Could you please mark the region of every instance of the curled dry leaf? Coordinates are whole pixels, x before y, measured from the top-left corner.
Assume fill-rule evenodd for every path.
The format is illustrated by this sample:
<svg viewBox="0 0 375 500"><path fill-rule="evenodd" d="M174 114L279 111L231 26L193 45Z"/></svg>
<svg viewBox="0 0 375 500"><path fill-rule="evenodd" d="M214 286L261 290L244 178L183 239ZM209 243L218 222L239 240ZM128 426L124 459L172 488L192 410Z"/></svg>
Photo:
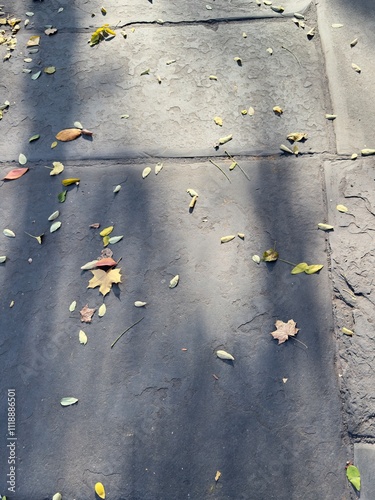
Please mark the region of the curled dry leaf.
<svg viewBox="0 0 375 500"><path fill-rule="evenodd" d="M221 238L221 243L225 243L230 241L234 239L235 237L235 235L230 235L222 237Z"/></svg>
<svg viewBox="0 0 375 500"><path fill-rule="evenodd" d="M222 126L223 124L223 119L221 117L215 116L214 119L215 124L219 126Z"/></svg>
<svg viewBox="0 0 375 500"><path fill-rule="evenodd" d="M82 330L80 330L79 333L79 342L84 345L86 345L88 341L88 339L86 333Z"/></svg>
<svg viewBox="0 0 375 500"><path fill-rule="evenodd" d="M89 227L89 228L98 229L100 227L100 223L92 223L94 224L90 224Z"/></svg>
<svg viewBox="0 0 375 500"><path fill-rule="evenodd" d="M278 344L284 343L289 337L293 337L297 334L299 330L296 326L296 322L291 319L286 323L278 319L275 324L276 328L275 332L271 332L271 334L274 338L278 340Z"/></svg>
<svg viewBox="0 0 375 500"><path fill-rule="evenodd" d="M29 169L26 167L22 167L24 168L17 168L10 171L3 179L4 180L15 180L19 178L25 174Z"/></svg>
<svg viewBox="0 0 375 500"><path fill-rule="evenodd" d="M263 253L263 255L262 260L266 262L272 262L277 260L279 256L278 252L273 248L271 248Z"/></svg>
<svg viewBox="0 0 375 500"><path fill-rule="evenodd" d="M297 142L306 140L308 138L308 134L304 132L302 133L298 132L294 132L287 135L287 139L292 142Z"/></svg>
<svg viewBox="0 0 375 500"><path fill-rule="evenodd" d="M310 39L314 37L315 35L315 30L316 28L314 27L310 29L306 34L306 36Z"/></svg>
<svg viewBox="0 0 375 500"><path fill-rule="evenodd" d="M61 181L62 185L66 187L67 186L74 184L78 184L80 182L80 178L68 178L70 179L65 179Z"/></svg>
<svg viewBox="0 0 375 500"><path fill-rule="evenodd" d="M271 56L273 53L273 49L271 48L267 48L266 50Z"/></svg>
<svg viewBox="0 0 375 500"><path fill-rule="evenodd" d="M324 231L329 231L334 230L334 226L327 224L323 223L319 223L318 226L318 228Z"/></svg>
<svg viewBox="0 0 375 500"><path fill-rule="evenodd" d="M64 129L62 130L55 136L57 140L61 141L62 142L66 142L74 140L80 136L82 135L82 130L75 128L70 128L68 129Z"/></svg>
<svg viewBox="0 0 375 500"><path fill-rule="evenodd" d="M188 194L192 197L198 196L198 193L193 189L189 188L186 190Z"/></svg>
<svg viewBox="0 0 375 500"><path fill-rule="evenodd" d="M358 73L361 73L361 69L357 64L353 63L351 64L353 65L351 65L354 70Z"/></svg>
<svg viewBox="0 0 375 500"><path fill-rule="evenodd" d="M50 67L45 67L43 71L45 72L43 73L50 74L54 74L56 71L56 67L54 66L48 66Z"/></svg>
<svg viewBox="0 0 375 500"><path fill-rule="evenodd" d="M219 471L217 471L215 475L215 481L217 482L221 476L221 472Z"/></svg>
<svg viewBox="0 0 375 500"><path fill-rule="evenodd" d="M147 303L142 301L135 301L134 306L137 307L143 307L147 305Z"/></svg>
<svg viewBox="0 0 375 500"><path fill-rule="evenodd" d="M104 486L101 482L97 482L95 485L95 492L101 499L105 499L106 495L105 496L105 491Z"/></svg>
<svg viewBox="0 0 375 500"><path fill-rule="evenodd" d="M243 233L238 233L237 235L240 239L244 240L245 238L245 234Z"/></svg>
<svg viewBox="0 0 375 500"><path fill-rule="evenodd" d="M95 313L96 309L94 308L89 308L87 303L81 310L80 312L81 318L81 322L90 323L91 323L93 314Z"/></svg>
<svg viewBox="0 0 375 500"><path fill-rule="evenodd" d="M63 397L60 402L61 405L64 406L69 406L74 404L78 402L79 400L77 398L73 397Z"/></svg>
<svg viewBox="0 0 375 500"><path fill-rule="evenodd" d="M216 353L217 357L220 357L218 358L226 360L230 360L234 361L235 359L231 354L223 350L218 350Z"/></svg>
<svg viewBox="0 0 375 500"><path fill-rule="evenodd" d="M349 336L353 336L354 332L351 330L345 327L342 328L342 333Z"/></svg>
<svg viewBox="0 0 375 500"><path fill-rule="evenodd" d="M190 202L189 204L189 208L192 209L194 208L198 198L198 196L194 196Z"/></svg>
<svg viewBox="0 0 375 500"><path fill-rule="evenodd" d="M280 106L277 106L273 107L273 109L274 113L280 116L282 113L283 115L283 110Z"/></svg>
<svg viewBox="0 0 375 500"><path fill-rule="evenodd" d="M172 279L171 279L169 284L169 288L174 288L178 285L179 281L179 275L174 276Z"/></svg>
<svg viewBox="0 0 375 500"><path fill-rule="evenodd" d="M350 43L351 48L352 47L356 46L358 42L358 38L353 39Z"/></svg>
<svg viewBox="0 0 375 500"><path fill-rule="evenodd" d="M55 28L48 28L44 31L47 36L50 36L56 34L58 30Z"/></svg>
<svg viewBox="0 0 375 500"><path fill-rule="evenodd" d="M238 65L241 66L242 66L242 59L239 57L234 57L234 61L237 62Z"/></svg>
<svg viewBox="0 0 375 500"><path fill-rule="evenodd" d="M60 162L52 162L53 168L50 173L51 176L57 175L64 171L64 165Z"/></svg>

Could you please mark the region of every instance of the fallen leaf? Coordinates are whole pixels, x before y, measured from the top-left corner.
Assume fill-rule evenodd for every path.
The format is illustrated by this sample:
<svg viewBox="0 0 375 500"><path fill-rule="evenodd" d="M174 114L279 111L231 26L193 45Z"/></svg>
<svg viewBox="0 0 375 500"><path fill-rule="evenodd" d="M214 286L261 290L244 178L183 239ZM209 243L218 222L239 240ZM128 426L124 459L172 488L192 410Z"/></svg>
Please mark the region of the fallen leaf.
<svg viewBox="0 0 375 500"><path fill-rule="evenodd" d="M354 153L351 155L351 160L354 160L358 158L358 154Z"/></svg>
<svg viewBox="0 0 375 500"><path fill-rule="evenodd" d="M93 269L97 267L98 260L95 260L88 262L79 269L83 270L89 270Z"/></svg>
<svg viewBox="0 0 375 500"><path fill-rule="evenodd" d="M352 47L356 46L358 42L358 38L353 39L350 43L351 48Z"/></svg>
<svg viewBox="0 0 375 500"><path fill-rule="evenodd" d="M101 7L101 9L100 9L102 14L105 15L107 14L107 10L103 7Z"/></svg>
<svg viewBox="0 0 375 500"><path fill-rule="evenodd" d="M262 260L266 262L272 262L277 260L279 256L278 252L273 248L271 248L263 253L263 255Z"/></svg>
<svg viewBox="0 0 375 500"><path fill-rule="evenodd" d="M110 240L109 236L105 236L102 238L104 247L106 247L109 243L109 238Z"/></svg>
<svg viewBox="0 0 375 500"><path fill-rule="evenodd" d="M32 81L33 80L35 80L39 78L41 74L41 71L39 71L35 73L31 76Z"/></svg>
<svg viewBox="0 0 375 500"><path fill-rule="evenodd" d="M246 115L248 114L248 110L246 109L242 110L241 109L241 114L245 116Z"/></svg>
<svg viewBox="0 0 375 500"><path fill-rule="evenodd" d="M93 314L94 314L96 310L97 309L93 308L92 309L88 307L88 304L86 304L80 311L81 318L81 322L90 323L91 323Z"/></svg>
<svg viewBox="0 0 375 500"><path fill-rule="evenodd" d="M216 116L215 118L214 116L214 121L216 125L221 126L223 125L223 119L220 117Z"/></svg>
<svg viewBox="0 0 375 500"><path fill-rule="evenodd" d="M100 227L100 223L92 223L94 224L90 224L89 227L94 229L98 229Z"/></svg>
<svg viewBox="0 0 375 500"><path fill-rule="evenodd" d="M256 255L253 255L252 258L253 261L258 264L262 261L261 260L260 256Z"/></svg>
<svg viewBox="0 0 375 500"><path fill-rule="evenodd" d="M271 48L267 48L266 50L271 56L273 53L273 49Z"/></svg>
<svg viewBox="0 0 375 500"><path fill-rule="evenodd" d="M315 30L316 28L314 27L310 29L306 34L306 36L310 39L314 37L315 35Z"/></svg>
<svg viewBox="0 0 375 500"><path fill-rule="evenodd" d="M237 62L238 65L241 66L242 66L242 59L239 57L234 57L234 61Z"/></svg>
<svg viewBox="0 0 375 500"><path fill-rule="evenodd" d="M121 283L121 269L112 269L107 272L101 269L90 270L93 276L89 282L87 288L95 288L99 286L100 293L104 296L110 292L113 283Z"/></svg>
<svg viewBox="0 0 375 500"><path fill-rule="evenodd" d="M354 70L358 73L361 73L361 68L357 65L354 63L351 64L351 65Z"/></svg>
<svg viewBox="0 0 375 500"><path fill-rule="evenodd" d="M293 154L294 154L294 151L289 148L283 144L280 145L280 150L281 150L288 153Z"/></svg>
<svg viewBox="0 0 375 500"><path fill-rule="evenodd" d="M48 217L48 221L52 221L56 219L60 214L60 213L58 210L54 212Z"/></svg>
<svg viewBox="0 0 375 500"><path fill-rule="evenodd" d="M69 311L72 312L74 312L76 308L77 303L78 302L74 301L70 304L69 309Z"/></svg>
<svg viewBox="0 0 375 500"><path fill-rule="evenodd" d="M303 262L304 263L300 263L293 268L291 272L292 275L297 274L305 272L306 268L307 270L309 266L308 264Z"/></svg>
<svg viewBox="0 0 375 500"><path fill-rule="evenodd" d="M14 237L16 236L14 232L12 230L8 229L4 229L3 232L4 235L8 237Z"/></svg>
<svg viewBox="0 0 375 500"><path fill-rule="evenodd" d="M37 36L35 35L30 37L26 45L28 47L38 46L40 41L40 36Z"/></svg>
<svg viewBox="0 0 375 500"><path fill-rule="evenodd" d="M117 263L113 258L109 257L110 258L104 258L96 261L96 263L95 267L99 268L104 267L112 267L117 265Z"/></svg>
<svg viewBox="0 0 375 500"><path fill-rule="evenodd" d="M26 167L22 168L17 168L10 171L3 179L4 180L15 180L19 178L25 174L29 169Z"/></svg>
<svg viewBox="0 0 375 500"><path fill-rule="evenodd" d="M60 162L53 162L53 168L50 173L50 176L54 176L60 174L64 169L64 165Z"/></svg>
<svg viewBox="0 0 375 500"><path fill-rule="evenodd" d="M6 261L7 257L5 256L0 256L0 263L4 263Z"/></svg>
<svg viewBox="0 0 375 500"><path fill-rule="evenodd" d="M240 239L244 240L245 238L245 234L243 233L237 233L237 235Z"/></svg>
<svg viewBox="0 0 375 500"><path fill-rule="evenodd" d="M39 136L41 135L37 134L32 136L29 138L29 143L33 142L39 139L41 137Z"/></svg>
<svg viewBox="0 0 375 500"><path fill-rule="evenodd" d="M55 148L58 144L58 142L57 141L53 141L51 145L51 149Z"/></svg>
<svg viewBox="0 0 375 500"><path fill-rule="evenodd" d="M318 228L324 231L329 231L334 230L334 226L327 224L323 223L319 223L318 226Z"/></svg>
<svg viewBox="0 0 375 500"><path fill-rule="evenodd" d="M62 185L66 187L67 186L74 184L78 184L80 182L80 178L68 178L70 179L65 179L61 181Z"/></svg>
<svg viewBox="0 0 375 500"><path fill-rule="evenodd" d="M249 107L248 111L247 112L249 116L254 116L255 112L254 108L253 107Z"/></svg>
<svg viewBox="0 0 375 500"><path fill-rule="evenodd" d="M66 142L74 140L80 136L82 135L82 130L75 128L72 128L68 129L64 129L62 130L55 136L57 140L64 142Z"/></svg>
<svg viewBox="0 0 375 500"><path fill-rule="evenodd" d="M27 158L23 153L19 154L18 162L22 165L25 165L27 162Z"/></svg>
<svg viewBox="0 0 375 500"><path fill-rule="evenodd" d="M75 125L73 126L79 129L82 130L83 128L82 124L78 121L75 121L73 125Z"/></svg>
<svg viewBox="0 0 375 500"><path fill-rule="evenodd" d="M189 204L189 208L192 209L194 208L198 198L198 196L194 196L190 202Z"/></svg>
<svg viewBox="0 0 375 500"><path fill-rule="evenodd" d="M65 397L61 399L60 404L63 406L67 406L72 405L78 402L78 399L74 397Z"/></svg>
<svg viewBox="0 0 375 500"><path fill-rule="evenodd" d="M308 138L308 134L306 133L302 133L294 132L287 135L287 139L292 142L297 142L305 140Z"/></svg>
<svg viewBox="0 0 375 500"><path fill-rule="evenodd" d="M9 305L10 309L11 308L13 307L15 303L14 300L12 300Z"/></svg>
<svg viewBox="0 0 375 500"><path fill-rule="evenodd" d="M327 119L332 121L336 119L337 117L337 115L331 114L327 114L325 115L326 119Z"/></svg>
<svg viewBox="0 0 375 500"><path fill-rule="evenodd" d="M102 499L105 499L105 490L103 484L101 482L97 482L95 485L95 491L98 496Z"/></svg>
<svg viewBox="0 0 375 500"><path fill-rule="evenodd" d="M64 191L58 194L58 201L61 203L65 202L67 193L67 190L64 190Z"/></svg>
<svg viewBox="0 0 375 500"><path fill-rule="evenodd" d="M334 23L333 25L332 23L332 28L340 28L344 26L343 24Z"/></svg>
<svg viewBox="0 0 375 500"><path fill-rule="evenodd" d="M275 114L279 115L283 114L283 110L280 106L277 106L273 107L273 110Z"/></svg>
<svg viewBox="0 0 375 500"><path fill-rule="evenodd" d="M231 171L239 164L235 161L233 161L229 167L229 170Z"/></svg>
<svg viewBox="0 0 375 500"><path fill-rule="evenodd" d="M152 69L148 68L147 69L141 72L140 75L141 76L149 75L151 70Z"/></svg>
<svg viewBox="0 0 375 500"><path fill-rule="evenodd" d="M218 350L216 353L217 357L220 357L218 358L226 360L230 360L234 361L235 358L230 354L227 352L223 350Z"/></svg>
<svg viewBox="0 0 375 500"><path fill-rule="evenodd" d="M283 13L285 9L283 8L285 7L279 6L271 6L271 9L276 12L279 13Z"/></svg>
<svg viewBox="0 0 375 500"><path fill-rule="evenodd" d="M52 500L62 500L62 495L59 493L55 493L52 498Z"/></svg>
<svg viewBox="0 0 375 500"><path fill-rule="evenodd" d="M189 188L186 190L187 192L191 197L198 196L198 193L193 189Z"/></svg>
<svg viewBox="0 0 375 500"><path fill-rule="evenodd" d="M50 74L54 74L56 72L56 68L53 66L48 66L50 67L45 67L43 71L45 72L43 73Z"/></svg>
<svg viewBox="0 0 375 500"><path fill-rule="evenodd" d="M357 491L360 491L361 487L361 479L359 470L356 466L352 465L349 465L346 470L346 475L349 481L354 486Z"/></svg>
<svg viewBox="0 0 375 500"><path fill-rule="evenodd" d="M173 276L175 277L171 279L169 284L169 288L174 288L178 285L179 281L179 275L175 275L177 276Z"/></svg>
<svg viewBox="0 0 375 500"><path fill-rule="evenodd" d="M36 239L39 244L42 244L42 239L44 235L44 233L40 234L42 235L37 236L31 235L33 234L27 233L25 230L25 234L26 234L35 239Z"/></svg>
<svg viewBox="0 0 375 500"><path fill-rule="evenodd" d="M362 149L361 152L362 156L366 156L375 154L375 149Z"/></svg>
<svg viewBox="0 0 375 500"><path fill-rule="evenodd" d="M151 168L149 167L145 167L142 173L142 177L143 179L147 177L151 172Z"/></svg>
<svg viewBox="0 0 375 500"><path fill-rule="evenodd" d="M221 476L221 472L219 471L217 471L215 475L215 481L217 482Z"/></svg>
<svg viewBox="0 0 375 500"><path fill-rule="evenodd" d="M163 168L163 163L160 163L160 162L156 164L155 167L155 175L158 175Z"/></svg>
<svg viewBox="0 0 375 500"><path fill-rule="evenodd" d="M340 204L336 206L336 208L339 212L344 213L348 212L348 208L345 206Z"/></svg>
<svg viewBox="0 0 375 500"><path fill-rule="evenodd" d="M55 28L48 28L43 32L47 35L50 36L50 35L54 35L58 30Z"/></svg>
<svg viewBox="0 0 375 500"><path fill-rule="evenodd" d="M56 231L61 227L62 223L59 221L57 221L53 223L50 227L50 233L52 233Z"/></svg>
<svg viewBox="0 0 375 500"><path fill-rule="evenodd" d="M227 143L227 142L231 141L233 137L231 133L230 135L223 137L219 139L218 144L216 147L218 147L218 145L222 145Z"/></svg>
<svg viewBox="0 0 375 500"><path fill-rule="evenodd" d="M170 60L166 62L166 65L170 65L177 62L177 60L175 59L171 59L173 60Z"/></svg>
<svg viewBox="0 0 375 500"><path fill-rule="evenodd" d="M210 75L209 78L210 80L214 80L217 81L218 80L217 76L213 75Z"/></svg>
<svg viewBox="0 0 375 500"><path fill-rule="evenodd" d="M121 185L117 185L113 190L113 194L114 192L115 194L119 192L120 191L122 187Z"/></svg>
<svg viewBox="0 0 375 500"><path fill-rule="evenodd" d="M123 239L123 235L119 235L121 236L114 236L109 238L108 241L109 244L114 244L118 242Z"/></svg>
<svg viewBox="0 0 375 500"><path fill-rule="evenodd" d="M86 345L88 340L87 336L83 330L80 330L79 333L79 342L84 345Z"/></svg>
<svg viewBox="0 0 375 500"><path fill-rule="evenodd" d="M106 313L106 305L104 303L99 307L98 311L98 315L99 317L103 317Z"/></svg>
<svg viewBox="0 0 375 500"><path fill-rule="evenodd" d="M115 31L110 28L108 24L104 24L104 25L97 29L91 36L90 42L90 46L93 46L98 44L98 43L106 38L111 35L112 36L116 36L116 35Z"/></svg>
<svg viewBox="0 0 375 500"><path fill-rule="evenodd" d="M270 333L274 338L278 340L278 344L284 343L289 337L293 337L297 334L299 330L296 326L296 322L291 319L286 323L282 322L284 321L278 320L276 321L275 325L277 329L273 332Z"/></svg>
<svg viewBox="0 0 375 500"><path fill-rule="evenodd" d="M342 333L344 333L344 334L349 336L353 336L354 332L351 330L345 327L342 328Z"/></svg>
<svg viewBox="0 0 375 500"><path fill-rule="evenodd" d="M143 307L147 305L147 303L145 302L139 301L135 301L134 306L137 307Z"/></svg>
<svg viewBox="0 0 375 500"><path fill-rule="evenodd" d="M325 265L309 265L308 267L304 272L309 275L314 274L320 271L324 266Z"/></svg>
<svg viewBox="0 0 375 500"><path fill-rule="evenodd" d="M225 243L230 241L234 239L235 237L235 235L230 235L222 237L221 238L221 243Z"/></svg>
<svg viewBox="0 0 375 500"><path fill-rule="evenodd" d="M115 226L108 226L108 227L101 229L103 230L99 233L101 237L107 236L113 231L114 227Z"/></svg>

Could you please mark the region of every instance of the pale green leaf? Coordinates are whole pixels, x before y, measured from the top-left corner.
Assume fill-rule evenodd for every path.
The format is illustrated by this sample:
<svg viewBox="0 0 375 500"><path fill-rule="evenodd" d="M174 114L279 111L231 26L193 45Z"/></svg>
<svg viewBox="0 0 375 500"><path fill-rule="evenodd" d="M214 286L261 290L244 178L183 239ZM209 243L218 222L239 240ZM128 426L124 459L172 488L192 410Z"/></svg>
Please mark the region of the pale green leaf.
<svg viewBox="0 0 375 500"><path fill-rule="evenodd" d="M63 406L67 406L72 405L78 402L78 399L74 397L65 397L61 399L60 404Z"/></svg>
<svg viewBox="0 0 375 500"><path fill-rule="evenodd" d="M147 177L151 172L151 168L149 167L145 167L142 173L142 177L143 179Z"/></svg>
<svg viewBox="0 0 375 500"><path fill-rule="evenodd" d="M4 235L8 237L15 237L15 233L12 230L8 229L4 229L3 232Z"/></svg>
<svg viewBox="0 0 375 500"><path fill-rule="evenodd" d="M27 158L24 154L20 153L22 154L19 154L19 156L18 160L21 165L25 165L27 162Z"/></svg>
<svg viewBox="0 0 375 500"><path fill-rule="evenodd" d="M56 231L60 228L62 224L61 221L57 221L53 223L50 227L50 233L52 233Z"/></svg>
<svg viewBox="0 0 375 500"><path fill-rule="evenodd" d="M78 302L74 301L70 304L69 309L69 311L72 312L74 312L76 308L77 303Z"/></svg>
<svg viewBox="0 0 375 500"><path fill-rule="evenodd" d="M327 224L323 223L319 223L318 226L318 228L324 231L329 231L334 230L334 226Z"/></svg>
<svg viewBox="0 0 375 500"><path fill-rule="evenodd" d="M121 190L122 186L120 185L118 185L114 188L113 193L117 193Z"/></svg>
<svg viewBox="0 0 375 500"><path fill-rule="evenodd" d="M348 208L345 206L340 204L339 203L336 207L337 210L342 213L346 213L348 212Z"/></svg>
<svg viewBox="0 0 375 500"><path fill-rule="evenodd" d="M30 143L39 139L41 137L39 136L41 135L37 134L29 138L29 143Z"/></svg>
<svg viewBox="0 0 375 500"><path fill-rule="evenodd" d="M177 276L173 276L175 277L171 279L169 284L169 288L174 288L178 285L179 281L179 275L175 275Z"/></svg>
<svg viewBox="0 0 375 500"><path fill-rule="evenodd" d="M309 267L309 266L307 263L303 262L298 264L292 269L291 274L297 274L305 272Z"/></svg>
<svg viewBox="0 0 375 500"><path fill-rule="evenodd" d="M60 214L60 213L58 210L54 212L48 217L48 221L52 221L56 219Z"/></svg>
<svg viewBox="0 0 375 500"><path fill-rule="evenodd" d="M134 304L135 307L143 307L147 305L147 303L142 301L135 301Z"/></svg>
<svg viewBox="0 0 375 500"><path fill-rule="evenodd" d="M314 274L320 271L324 266L322 265L310 265L306 268L304 272L309 275L312 274Z"/></svg>
<svg viewBox="0 0 375 500"><path fill-rule="evenodd" d="M235 235L230 235L222 237L221 238L221 243L225 243L230 241L234 239L235 237Z"/></svg>
<svg viewBox="0 0 375 500"><path fill-rule="evenodd" d="M111 244L114 244L120 241L123 237L123 235L119 236L116 236L110 237L108 241L110 245Z"/></svg>
<svg viewBox="0 0 375 500"><path fill-rule="evenodd" d="M32 81L33 80L35 80L39 78L41 74L41 71L39 71L35 73L31 76Z"/></svg>
<svg viewBox="0 0 375 500"><path fill-rule="evenodd" d="M103 317L106 313L106 305L104 303L99 307L98 311L98 315L99 317Z"/></svg>
<svg viewBox="0 0 375 500"><path fill-rule="evenodd" d="M358 492L361 488L361 480L360 473L358 469L358 468L353 465L349 465L346 470L346 475L348 479Z"/></svg>
<svg viewBox="0 0 375 500"><path fill-rule="evenodd" d="M234 357L229 353L223 350L218 350L216 353L217 357L220 357L218 358L226 360L230 360L234 361Z"/></svg>
<svg viewBox="0 0 375 500"><path fill-rule="evenodd" d="M7 257L5 256L0 256L0 263L4 263L6 261Z"/></svg>

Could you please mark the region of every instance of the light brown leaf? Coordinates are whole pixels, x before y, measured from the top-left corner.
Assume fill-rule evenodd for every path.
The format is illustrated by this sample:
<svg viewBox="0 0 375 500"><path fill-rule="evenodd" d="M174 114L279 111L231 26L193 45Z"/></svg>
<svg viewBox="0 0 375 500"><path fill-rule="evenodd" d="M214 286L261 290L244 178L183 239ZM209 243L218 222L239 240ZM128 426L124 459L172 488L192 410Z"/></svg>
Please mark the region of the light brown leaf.
<svg viewBox="0 0 375 500"><path fill-rule="evenodd" d="M296 322L291 319L286 323L280 320L277 320L275 324L276 328L275 332L271 332L271 334L274 338L278 340L278 344L284 343L289 337L294 336L298 333L299 329L297 328L296 327Z"/></svg>
<svg viewBox="0 0 375 500"><path fill-rule="evenodd" d="M287 139L292 142L297 142L305 140L308 138L308 134L304 132L294 132L287 135Z"/></svg>
<svg viewBox="0 0 375 500"><path fill-rule="evenodd" d="M113 283L121 283L121 269L112 269L107 272L101 269L96 269L91 271L93 276L89 282L87 288L94 288L99 286L100 293L104 296L110 292Z"/></svg>
<svg viewBox="0 0 375 500"><path fill-rule="evenodd" d="M93 314L95 313L96 309L97 308L92 308L92 309L88 307L88 304L87 304L81 309L80 313L81 317L81 322L90 323L91 323Z"/></svg>
<svg viewBox="0 0 375 500"><path fill-rule="evenodd" d="M62 130L55 136L57 140L64 142L72 141L82 135L82 130L75 128L71 128L67 129Z"/></svg>

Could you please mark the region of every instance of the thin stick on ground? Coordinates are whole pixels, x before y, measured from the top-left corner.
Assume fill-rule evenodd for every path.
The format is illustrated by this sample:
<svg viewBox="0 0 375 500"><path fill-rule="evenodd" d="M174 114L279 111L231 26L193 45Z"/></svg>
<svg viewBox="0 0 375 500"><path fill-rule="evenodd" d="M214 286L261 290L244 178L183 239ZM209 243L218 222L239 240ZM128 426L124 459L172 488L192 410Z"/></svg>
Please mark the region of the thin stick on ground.
<svg viewBox="0 0 375 500"><path fill-rule="evenodd" d="M298 342L303 345L307 350L308 346L301 341L294 337L291 337L292 339Z"/></svg>
<svg viewBox="0 0 375 500"><path fill-rule="evenodd" d="M114 346L120 338L132 328L145 318L143 317L137 321L129 327L117 337L115 341L111 344L111 348L115 347Z"/></svg>
<svg viewBox="0 0 375 500"><path fill-rule="evenodd" d="M234 156L230 155L227 151L225 151L225 155L226 153L230 159L234 162L235 162L238 167L248 180L250 181L250 179L246 173L238 163L233 157Z"/></svg>
<svg viewBox="0 0 375 500"><path fill-rule="evenodd" d="M216 167L221 171L231 184L231 180L230 179L223 169L216 163L212 160L210 159L209 161Z"/></svg>

